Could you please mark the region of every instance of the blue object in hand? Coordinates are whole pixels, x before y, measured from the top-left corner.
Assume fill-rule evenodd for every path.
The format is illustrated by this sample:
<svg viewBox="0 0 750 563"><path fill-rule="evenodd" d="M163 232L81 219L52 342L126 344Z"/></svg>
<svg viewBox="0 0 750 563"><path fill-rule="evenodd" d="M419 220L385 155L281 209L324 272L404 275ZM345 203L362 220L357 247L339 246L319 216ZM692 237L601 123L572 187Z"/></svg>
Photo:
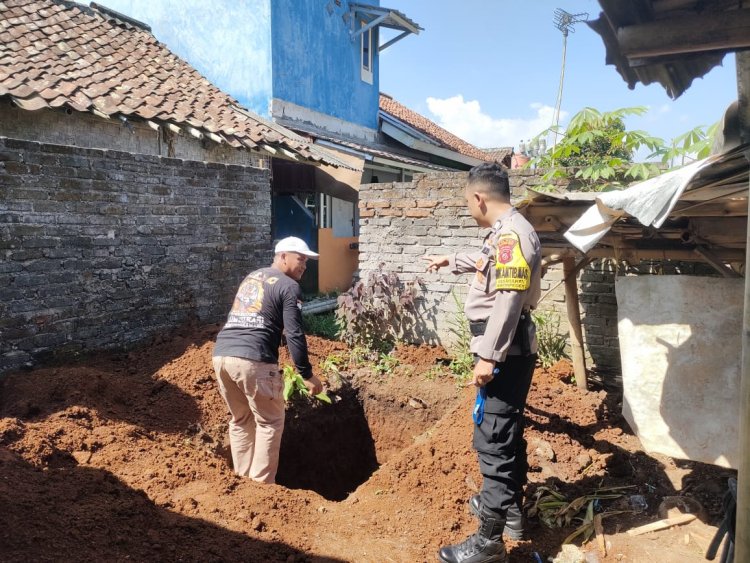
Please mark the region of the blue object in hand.
<svg viewBox="0 0 750 563"><path fill-rule="evenodd" d="M486 386L483 386L478 389L477 396L474 407L472 415L473 421L478 425L480 425L483 419L485 405L487 392L486 391ZM493 370L493 377L498 375L500 372L499 368L495 367Z"/></svg>
<svg viewBox="0 0 750 563"><path fill-rule="evenodd" d="M478 389L475 403L472 415L473 421L478 425L480 425L483 419L485 403L486 399L486 388L483 386Z"/></svg>

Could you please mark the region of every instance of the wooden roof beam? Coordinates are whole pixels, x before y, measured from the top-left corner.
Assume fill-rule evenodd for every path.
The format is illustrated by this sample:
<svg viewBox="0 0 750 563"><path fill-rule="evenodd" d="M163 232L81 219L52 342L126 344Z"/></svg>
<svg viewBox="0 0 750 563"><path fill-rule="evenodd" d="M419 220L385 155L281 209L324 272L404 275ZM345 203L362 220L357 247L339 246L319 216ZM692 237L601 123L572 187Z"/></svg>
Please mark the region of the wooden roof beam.
<svg viewBox="0 0 750 563"><path fill-rule="evenodd" d="M669 20L659 20L618 28L616 35L621 51L628 59L658 57L680 54L697 53L708 51L734 50L750 47L750 9L740 9L722 12L699 14L674 18Z"/></svg>
<svg viewBox="0 0 750 563"><path fill-rule="evenodd" d="M694 249L647 249L629 248L595 247L585 254L589 258L597 259L604 258L616 258L633 262L644 260L654 260L705 261L704 257L696 253ZM581 252L571 246L555 246L547 244L542 246L542 254L558 260L573 256L577 257L584 256ZM719 260L725 263L745 262L745 249L731 249L713 248L711 253Z"/></svg>

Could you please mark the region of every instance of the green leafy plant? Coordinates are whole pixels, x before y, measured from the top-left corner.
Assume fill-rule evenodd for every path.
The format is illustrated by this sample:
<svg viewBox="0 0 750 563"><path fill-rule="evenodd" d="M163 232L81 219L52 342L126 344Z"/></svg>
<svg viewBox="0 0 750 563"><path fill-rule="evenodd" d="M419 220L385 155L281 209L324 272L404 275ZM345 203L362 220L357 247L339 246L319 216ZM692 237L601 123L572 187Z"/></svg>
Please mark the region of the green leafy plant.
<svg viewBox="0 0 750 563"><path fill-rule="evenodd" d="M315 314L303 314L303 326L306 334L319 336L330 340L334 340L338 339L338 334L339 330L334 311Z"/></svg>
<svg viewBox="0 0 750 563"><path fill-rule="evenodd" d="M341 330L340 334L343 341L352 346L359 346L368 351L373 359L379 354L390 352L400 337L414 327L417 315L416 301L422 281L418 278L403 284L395 272L387 272L383 270L384 264L380 264L377 270L370 272L366 281L359 280L346 292L339 297L336 318Z"/></svg>
<svg viewBox="0 0 750 563"><path fill-rule="evenodd" d="M567 357L565 350L567 341L565 335L560 332L560 319L559 314L553 311L533 311L532 317L536 326L536 332L538 347L538 359L543 367L548 368L560 360Z"/></svg>
<svg viewBox="0 0 750 563"><path fill-rule="evenodd" d="M710 153L712 142L719 124L718 122L708 127L698 126L678 136L669 143L640 130L628 131L625 126L625 118L632 115L643 116L648 110L643 107L622 108L606 112L587 107L572 117L566 129L552 127L539 134L536 139L556 136L557 140L547 152L532 159L527 165L548 170L543 177L544 184L540 189L552 189L556 179L570 179L581 191L602 191L622 188L633 182L641 181L661 174L668 168L683 165L693 160L706 158ZM634 155L643 148L650 150L645 162L633 162ZM659 159L661 163L656 162L651 159Z"/></svg>
<svg viewBox="0 0 750 563"><path fill-rule="evenodd" d="M343 355L337 354L329 354L324 360L320 362L319 367L320 370L329 381L334 381L338 384L341 380L341 368L346 364L347 360Z"/></svg>
<svg viewBox="0 0 750 563"><path fill-rule="evenodd" d="M433 381L447 374L444 366L440 365L434 365L422 374L424 378L429 381Z"/></svg>
<svg viewBox="0 0 750 563"><path fill-rule="evenodd" d="M473 355L470 350L470 345L472 337L469 326L469 322L463 311L464 305L453 288L451 295L454 301L455 310L453 314L448 318L447 323L450 331L454 336L453 354L448 368L461 385L473 376L474 360Z"/></svg>
<svg viewBox="0 0 750 563"><path fill-rule="evenodd" d="M548 170L542 179L547 182L569 177L571 167L576 169L572 179L577 180L581 191L597 191L620 188L633 181L643 180L661 173L660 167L655 163L632 163L633 155L644 146L655 154L665 149L664 140L639 130L627 131L623 120L630 115L641 116L648 110L643 107L622 108L607 112L601 112L588 106L572 117L564 132L554 127L545 130L537 136L545 138L551 135L561 136L547 152L532 159L529 164Z"/></svg>
<svg viewBox="0 0 750 563"><path fill-rule="evenodd" d="M349 359L350 365L355 366L360 366L364 365L367 361L368 357L371 353L365 347L361 346L353 346L350 350L349 355Z"/></svg>
<svg viewBox="0 0 750 563"><path fill-rule="evenodd" d="M682 166L690 161L703 159L709 156L713 139L719 126L719 121L708 127L698 126L684 133L673 139L669 146L662 147L660 150L656 151L654 156L660 156L663 163L667 164L670 168L676 166Z"/></svg>
<svg viewBox="0 0 750 563"><path fill-rule="evenodd" d="M282 369L284 383L283 394L284 400L288 403L294 396L310 397L310 393L305 385L302 377L291 365L284 365ZM326 403L331 404L332 402L330 398L324 391L314 396L314 398Z"/></svg>
<svg viewBox="0 0 750 563"><path fill-rule="evenodd" d="M400 363L399 359L388 353L381 353L378 356L377 361L373 365L373 370L380 375L390 374Z"/></svg>
<svg viewBox="0 0 750 563"><path fill-rule="evenodd" d="M321 361L319 366L322 372L326 374L333 373L339 373L341 367L345 365L347 360L343 355L339 354L330 354L322 361Z"/></svg>

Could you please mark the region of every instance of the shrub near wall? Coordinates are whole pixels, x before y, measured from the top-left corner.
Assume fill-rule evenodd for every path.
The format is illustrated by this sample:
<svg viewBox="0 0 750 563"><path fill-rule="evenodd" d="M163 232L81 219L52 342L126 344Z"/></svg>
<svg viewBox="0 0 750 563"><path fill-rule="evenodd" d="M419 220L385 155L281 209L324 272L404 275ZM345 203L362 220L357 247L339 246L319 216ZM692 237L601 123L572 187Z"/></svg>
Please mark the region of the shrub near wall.
<svg viewBox="0 0 750 563"><path fill-rule="evenodd" d="M447 329L447 319L457 311L449 293L453 290L462 298L466 294L468 275L457 277L443 268L437 273L425 273L425 263L421 258L427 254L449 254L477 245L483 235L468 211L463 193L467 173L443 173L419 176L411 183L368 184L360 187L360 274L362 279L382 262L386 269L397 271L404 281L420 277L425 280L425 290L420 300L422 325L417 336L423 342L451 344L452 336Z"/></svg>
<svg viewBox="0 0 750 563"><path fill-rule="evenodd" d="M270 223L271 209L268 172L247 166L206 163L127 153L21 141L0 137L0 373L42 360L56 354L125 347L157 333L170 331L190 318L211 322L224 318L240 279L250 270L267 263L271 257Z"/></svg>
<svg viewBox="0 0 750 563"><path fill-rule="evenodd" d="M467 210L463 194L467 173L436 173L416 177L412 183L368 184L360 188L360 274L363 278L381 262L405 279L421 276L426 282L421 304L422 320L416 339L424 342L451 345L455 336L451 333L449 320L458 313L450 294L453 289L461 299L466 295L470 275L455 276L443 268L438 274L424 272L424 263L420 258L426 254L447 254L479 247L486 230L478 228ZM618 370L620 361L617 334L617 314L614 293L614 274L606 264L596 263L586 268L579 277L585 343L589 366ZM552 267L542 282L542 292L553 291L540 303L540 309L557 311L560 315L561 329L567 335L568 327L561 267ZM525 194L525 189L539 184L543 170L510 170L511 189L515 198Z"/></svg>

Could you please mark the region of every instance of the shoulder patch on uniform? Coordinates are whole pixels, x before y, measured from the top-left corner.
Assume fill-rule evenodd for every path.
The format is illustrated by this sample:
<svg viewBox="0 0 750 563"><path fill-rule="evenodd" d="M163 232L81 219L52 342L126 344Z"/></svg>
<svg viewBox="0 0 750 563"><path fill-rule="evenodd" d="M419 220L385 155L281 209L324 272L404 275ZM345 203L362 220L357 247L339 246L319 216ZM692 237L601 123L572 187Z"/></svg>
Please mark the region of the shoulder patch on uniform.
<svg viewBox="0 0 750 563"><path fill-rule="evenodd" d="M274 285L278 280L280 278L276 277L271 277L266 280L266 283L270 285Z"/></svg>
<svg viewBox="0 0 750 563"><path fill-rule="evenodd" d="M497 240L496 251L496 290L522 291L527 290L530 286L530 278L531 270L522 252L519 238L516 232L511 231L504 233L500 233Z"/></svg>

